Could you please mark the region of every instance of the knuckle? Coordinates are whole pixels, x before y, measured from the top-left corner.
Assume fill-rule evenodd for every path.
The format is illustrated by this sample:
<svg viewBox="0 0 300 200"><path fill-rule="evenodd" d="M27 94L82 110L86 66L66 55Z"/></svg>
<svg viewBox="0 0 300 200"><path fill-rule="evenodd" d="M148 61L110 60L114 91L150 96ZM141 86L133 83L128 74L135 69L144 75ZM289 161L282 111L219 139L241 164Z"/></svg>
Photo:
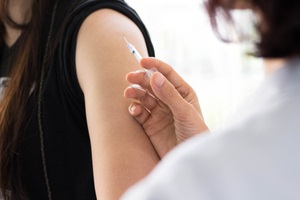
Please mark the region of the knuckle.
<svg viewBox="0 0 300 200"><path fill-rule="evenodd" d="M177 92L176 88L175 88L172 86L168 88L167 93L168 97L174 98L178 96L178 92Z"/></svg>
<svg viewBox="0 0 300 200"><path fill-rule="evenodd" d="M178 91L183 98L185 99L190 96L196 96L194 90L189 86L183 86L179 88L178 87Z"/></svg>

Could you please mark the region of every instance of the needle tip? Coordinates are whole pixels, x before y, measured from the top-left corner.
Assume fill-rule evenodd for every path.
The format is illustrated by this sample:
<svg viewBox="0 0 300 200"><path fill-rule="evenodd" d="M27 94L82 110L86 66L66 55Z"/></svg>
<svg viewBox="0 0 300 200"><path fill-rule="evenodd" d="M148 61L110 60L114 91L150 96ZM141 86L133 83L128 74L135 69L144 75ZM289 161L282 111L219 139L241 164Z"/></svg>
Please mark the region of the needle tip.
<svg viewBox="0 0 300 200"><path fill-rule="evenodd" d="M124 35L123 38L128 45L129 43L125 37Z"/></svg>

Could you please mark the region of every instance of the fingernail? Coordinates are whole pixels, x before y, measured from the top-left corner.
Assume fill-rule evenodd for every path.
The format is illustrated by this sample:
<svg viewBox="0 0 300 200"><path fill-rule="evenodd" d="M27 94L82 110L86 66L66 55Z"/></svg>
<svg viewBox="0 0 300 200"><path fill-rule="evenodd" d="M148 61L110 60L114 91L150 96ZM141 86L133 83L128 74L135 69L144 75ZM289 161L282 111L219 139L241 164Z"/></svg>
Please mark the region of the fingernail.
<svg viewBox="0 0 300 200"><path fill-rule="evenodd" d="M158 73L152 78L154 79L154 83L157 87L161 87L163 84L165 80L164 76L162 74Z"/></svg>
<svg viewBox="0 0 300 200"><path fill-rule="evenodd" d="M140 86L141 85L136 84L132 84L130 87L140 91L146 92L148 91ZM134 98L134 96L130 97L133 98Z"/></svg>
<svg viewBox="0 0 300 200"><path fill-rule="evenodd" d="M131 105L129 108L130 113L134 113L134 112L136 108L136 106L135 105Z"/></svg>
<svg viewBox="0 0 300 200"><path fill-rule="evenodd" d="M132 84L130 87L137 89L140 89L141 91L142 87L140 85L136 84Z"/></svg>
<svg viewBox="0 0 300 200"><path fill-rule="evenodd" d="M138 70L130 72L131 73L144 73L146 71L144 70Z"/></svg>

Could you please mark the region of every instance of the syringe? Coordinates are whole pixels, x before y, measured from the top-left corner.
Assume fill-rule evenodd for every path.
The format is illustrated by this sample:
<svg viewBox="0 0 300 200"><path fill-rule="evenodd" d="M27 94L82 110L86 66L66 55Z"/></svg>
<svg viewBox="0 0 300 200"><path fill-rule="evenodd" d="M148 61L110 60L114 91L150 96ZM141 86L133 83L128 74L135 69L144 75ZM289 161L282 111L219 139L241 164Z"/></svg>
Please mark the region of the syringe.
<svg viewBox="0 0 300 200"><path fill-rule="evenodd" d="M127 46L130 51L134 56L139 63L142 58L142 56L140 54L132 44L128 42L126 38L124 37L123 37L125 41L127 44ZM155 68L153 68L149 70L145 69L144 69L146 73L147 77L147 78L151 78L152 74L158 70Z"/></svg>

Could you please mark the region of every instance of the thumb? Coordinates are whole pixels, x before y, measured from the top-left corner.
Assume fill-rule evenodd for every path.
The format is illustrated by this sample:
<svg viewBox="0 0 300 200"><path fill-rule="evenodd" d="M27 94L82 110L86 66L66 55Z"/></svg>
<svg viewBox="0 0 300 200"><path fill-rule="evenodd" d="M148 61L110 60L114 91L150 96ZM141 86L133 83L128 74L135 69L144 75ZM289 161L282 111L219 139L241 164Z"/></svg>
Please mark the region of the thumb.
<svg viewBox="0 0 300 200"><path fill-rule="evenodd" d="M169 107L172 112L175 116L179 116L186 115L188 103L187 103L176 89L161 73L157 72L155 72L152 76L150 80L150 84L153 91L157 98L158 98Z"/></svg>

